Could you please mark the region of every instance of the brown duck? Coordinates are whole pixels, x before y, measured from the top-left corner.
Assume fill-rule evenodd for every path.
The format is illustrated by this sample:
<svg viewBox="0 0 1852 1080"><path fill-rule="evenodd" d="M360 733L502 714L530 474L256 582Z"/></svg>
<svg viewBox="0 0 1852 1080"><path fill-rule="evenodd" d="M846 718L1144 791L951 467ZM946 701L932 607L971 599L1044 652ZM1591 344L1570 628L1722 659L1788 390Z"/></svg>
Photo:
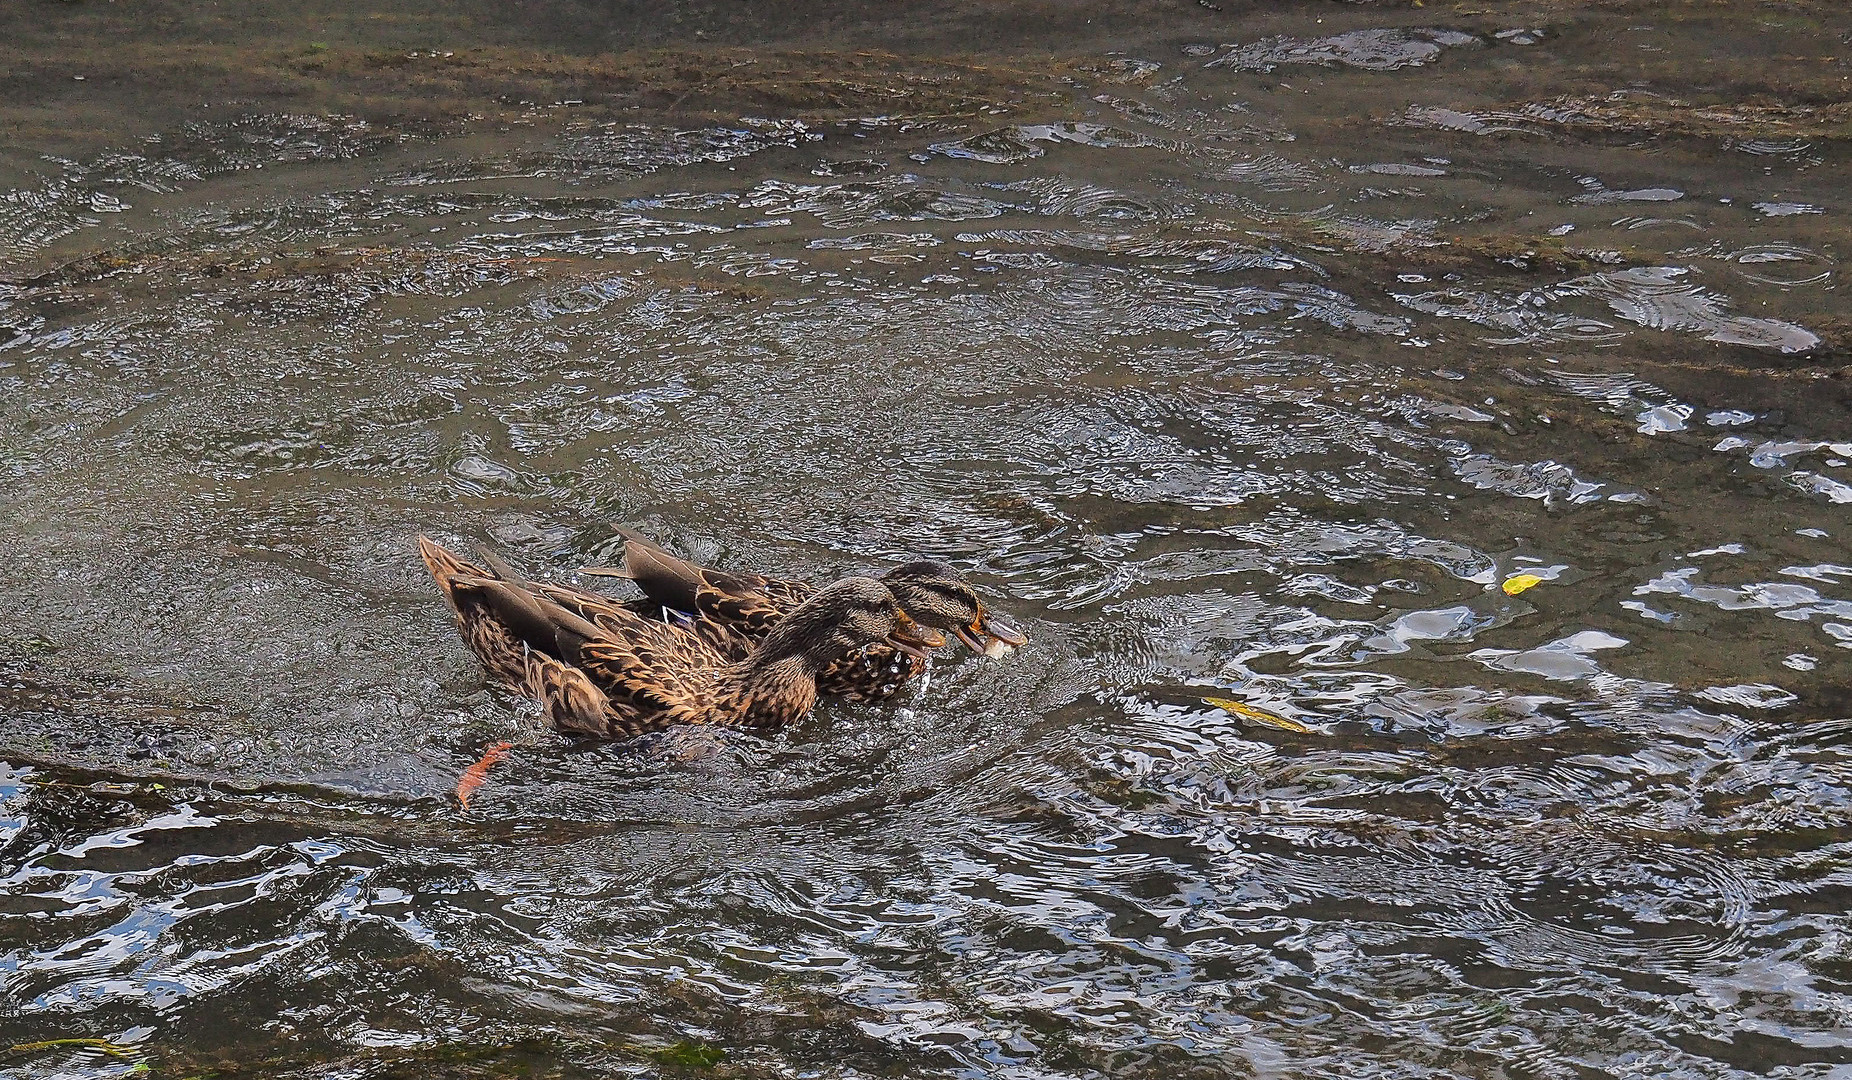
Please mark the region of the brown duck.
<svg viewBox="0 0 1852 1080"><path fill-rule="evenodd" d="M623 568L589 567L582 573L630 578L642 591L646 602L632 608L683 625L725 656L741 659L761 644L776 627L818 593L817 587L800 580L712 569L678 558L629 528L617 530L625 540ZM948 565L933 561L918 561L893 569L879 578L907 614L920 625L954 634L974 652L998 658L1026 642L1026 637L1006 620L987 609L973 589ZM885 699L926 670L925 656L877 642L865 650L841 658L818 674L817 683L820 694L866 701Z"/></svg>
<svg viewBox="0 0 1852 1080"><path fill-rule="evenodd" d="M540 700L549 724L565 734L624 739L681 723L775 728L805 715L816 701L818 676L876 648L919 659L945 639L921 630L900 608L886 585L871 578L847 578L815 593L792 609L743 656L720 652L704 639L585 591L526 581L490 555L488 568L472 564L427 538L420 537L420 554L452 608L463 638L490 674Z"/></svg>

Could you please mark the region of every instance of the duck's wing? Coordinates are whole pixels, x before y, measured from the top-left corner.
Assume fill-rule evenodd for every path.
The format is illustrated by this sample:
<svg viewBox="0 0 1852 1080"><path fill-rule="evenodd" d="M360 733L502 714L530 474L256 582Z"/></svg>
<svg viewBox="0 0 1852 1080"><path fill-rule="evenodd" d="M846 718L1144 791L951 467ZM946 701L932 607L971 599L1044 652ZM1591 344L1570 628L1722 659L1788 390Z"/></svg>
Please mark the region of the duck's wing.
<svg viewBox="0 0 1852 1080"><path fill-rule="evenodd" d="M462 635L490 673L540 699L549 723L565 733L611 738L628 737L672 724L715 722L715 679L732 658L701 637L588 590L527 580L492 553L484 552L478 565L421 536L420 553L456 615Z"/></svg>
<svg viewBox="0 0 1852 1080"><path fill-rule="evenodd" d="M701 640L722 662L741 662L749 656L756 640L738 632L728 623L691 616L658 604L647 596L621 601L591 591L557 583L529 583L531 590L563 606L609 633L617 635L633 634L636 619ZM697 662L706 664L711 658L702 655Z"/></svg>
<svg viewBox="0 0 1852 1080"><path fill-rule="evenodd" d="M630 578L654 605L711 622L752 642L758 640L781 618L815 592L807 582L743 572L730 572L702 566L672 555L634 530L620 527L619 534L625 538L624 565L622 569L588 568L587 572Z"/></svg>
<svg viewBox="0 0 1852 1080"><path fill-rule="evenodd" d="M604 693L584 672L553 657L540 653L529 653L527 660L523 689L542 704L544 718L550 727L566 735L603 738L622 737L627 733L622 717L615 716Z"/></svg>
<svg viewBox="0 0 1852 1080"><path fill-rule="evenodd" d="M558 583L536 583L528 584L531 590L564 607L597 626L613 632L622 632L635 619L640 618L650 622L656 607L646 598L622 601L592 591Z"/></svg>
<svg viewBox="0 0 1852 1080"><path fill-rule="evenodd" d="M561 734L606 739L629 739L676 723L691 722L683 718L686 711L663 707L661 702L639 700L635 694L616 699L584 670L541 653L530 653L524 690L542 704L544 720Z"/></svg>
<svg viewBox="0 0 1852 1080"><path fill-rule="evenodd" d="M480 608L505 633L526 648L523 683L547 705L549 716L568 730L609 736L632 734L670 724L711 721L714 679L727 660L694 636L609 603L589 609L592 619L548 595L547 586L530 588L498 578L458 578L455 587L459 595ZM600 710L588 689L604 697Z"/></svg>
<svg viewBox="0 0 1852 1080"><path fill-rule="evenodd" d="M620 609L634 615L650 615L655 607L646 599L621 601L593 591L565 584L532 580L521 574L495 553L484 547L478 547L477 553L482 565L473 564L425 537L420 537L420 552L454 609L457 596L456 581L467 579L495 579L515 585L528 592L555 602L595 625L616 630L627 624L625 618L617 614Z"/></svg>

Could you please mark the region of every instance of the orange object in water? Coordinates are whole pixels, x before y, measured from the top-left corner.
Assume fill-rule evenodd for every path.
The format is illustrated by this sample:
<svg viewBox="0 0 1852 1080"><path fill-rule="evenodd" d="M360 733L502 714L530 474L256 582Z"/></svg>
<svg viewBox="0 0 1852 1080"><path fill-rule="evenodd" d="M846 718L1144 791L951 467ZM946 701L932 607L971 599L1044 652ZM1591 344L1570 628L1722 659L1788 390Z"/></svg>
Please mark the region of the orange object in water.
<svg viewBox="0 0 1852 1080"><path fill-rule="evenodd" d="M513 744L507 741L492 744L479 759L463 771L457 784L456 795L462 807L468 809L472 795L486 781L489 770L506 756Z"/></svg>

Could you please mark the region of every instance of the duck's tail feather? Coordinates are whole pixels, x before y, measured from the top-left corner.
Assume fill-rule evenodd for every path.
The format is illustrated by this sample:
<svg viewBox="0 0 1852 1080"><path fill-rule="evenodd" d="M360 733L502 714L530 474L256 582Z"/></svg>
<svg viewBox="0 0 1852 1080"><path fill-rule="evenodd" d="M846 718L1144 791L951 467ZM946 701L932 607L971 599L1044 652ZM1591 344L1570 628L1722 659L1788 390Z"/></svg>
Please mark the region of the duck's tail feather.
<svg viewBox="0 0 1852 1080"><path fill-rule="evenodd" d="M697 611L697 596L706 572L701 566L674 556L633 529L619 527L616 531L625 539L623 576L632 579L649 599L657 605L683 612Z"/></svg>
<svg viewBox="0 0 1852 1080"><path fill-rule="evenodd" d="M439 588L454 605L456 584L462 579L473 578L480 579L494 576L487 571L469 562L426 536L420 535L418 539L419 552L423 561Z"/></svg>

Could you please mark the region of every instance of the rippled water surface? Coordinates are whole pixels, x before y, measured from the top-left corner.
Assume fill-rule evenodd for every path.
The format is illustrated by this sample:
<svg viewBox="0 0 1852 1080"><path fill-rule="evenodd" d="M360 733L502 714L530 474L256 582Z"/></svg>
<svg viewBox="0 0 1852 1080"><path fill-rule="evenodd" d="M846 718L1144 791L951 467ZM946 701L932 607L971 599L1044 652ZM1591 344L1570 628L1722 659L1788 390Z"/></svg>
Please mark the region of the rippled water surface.
<svg viewBox="0 0 1852 1080"><path fill-rule="evenodd" d="M1852 423L1845 380L1852 316L1837 289L1848 211L1847 18L1832 5L1241 5L1118 12L1118 31L1058 25L1031 50L996 51L923 13L883 52L823 17L791 48L725 40L726 12L672 26L682 53L595 52L601 41L471 51L485 27L407 42L403 14L227 58L168 22L174 50L90 55L45 37L13 73L52 96L19 104L0 174L0 1031L10 1076L420 1075L1845 1077L1852 1068L1852 554ZM918 692L889 707L828 706L776 738L689 730L618 745L566 745L480 675L413 552L416 534L491 545L540 578L615 557L619 523L708 561L823 578L926 554L956 561L1034 640L1001 664L947 654ZM452 795L461 770L499 739L518 744L465 810ZM245 63L295 72L289 101L225 89ZM43 19L100 18L94 5L41 5Z"/></svg>

